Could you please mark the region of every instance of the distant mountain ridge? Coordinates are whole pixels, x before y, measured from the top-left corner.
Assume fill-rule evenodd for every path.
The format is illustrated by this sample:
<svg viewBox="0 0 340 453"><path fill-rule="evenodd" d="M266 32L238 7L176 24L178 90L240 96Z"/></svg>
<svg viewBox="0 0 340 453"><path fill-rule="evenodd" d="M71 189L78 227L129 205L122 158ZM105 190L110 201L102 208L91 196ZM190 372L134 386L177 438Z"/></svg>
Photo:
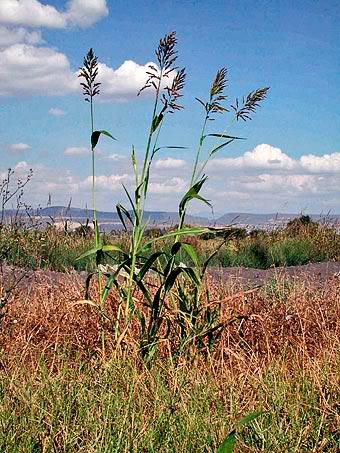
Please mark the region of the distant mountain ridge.
<svg viewBox="0 0 340 453"><path fill-rule="evenodd" d="M93 215L93 209L85 209L72 207L58 206L53 206L40 209L38 214L44 217L52 217L53 219L60 218L64 219L69 218L86 221L86 219L92 219ZM177 223L179 220L179 216L177 212L157 211L144 211L144 218L150 221L158 224L167 223ZM113 211L97 211L96 214L98 221L107 221L120 222L120 219L117 213ZM198 216L188 215L187 218L187 223L204 224L210 224L209 220L203 217ZM132 210L130 213L133 216Z"/></svg>

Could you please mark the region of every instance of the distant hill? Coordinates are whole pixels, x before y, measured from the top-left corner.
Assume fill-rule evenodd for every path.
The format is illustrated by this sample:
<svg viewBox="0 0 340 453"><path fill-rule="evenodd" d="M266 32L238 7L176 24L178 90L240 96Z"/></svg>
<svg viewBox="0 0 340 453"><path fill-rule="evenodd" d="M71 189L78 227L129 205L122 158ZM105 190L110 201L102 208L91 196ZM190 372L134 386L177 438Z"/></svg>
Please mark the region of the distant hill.
<svg viewBox="0 0 340 453"><path fill-rule="evenodd" d="M88 210L80 208L59 206L53 206L40 209L38 214L43 217L51 217L54 219L69 219L77 220L84 223L87 219L92 219L93 215L93 210L89 209ZM144 218L156 224L174 224L179 222L179 216L177 212L158 211L145 211ZM118 214L114 211L110 212L102 211L97 211L97 218L99 222L120 222ZM203 217L189 215L185 218L187 223L200 224L205 225L209 224L209 220ZM129 214L133 215L131 210Z"/></svg>

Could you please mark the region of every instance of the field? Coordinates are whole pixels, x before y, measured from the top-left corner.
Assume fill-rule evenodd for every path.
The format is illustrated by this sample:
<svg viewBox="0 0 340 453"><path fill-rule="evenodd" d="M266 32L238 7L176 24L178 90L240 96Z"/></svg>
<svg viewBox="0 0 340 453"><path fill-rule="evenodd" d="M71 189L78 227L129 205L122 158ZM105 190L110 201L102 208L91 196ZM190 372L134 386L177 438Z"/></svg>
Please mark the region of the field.
<svg viewBox="0 0 340 453"><path fill-rule="evenodd" d="M255 411L264 411L257 419L237 431L235 452L306 452L339 452L340 438L339 386L340 372L339 339L340 285L337 262L297 268L295 276L291 268L264 271L241 268L232 270L211 267L205 279L202 304L219 306L218 318L225 327L210 350L205 342L199 349L192 345L178 356L173 353L176 339L164 338L152 363L145 363L139 353L140 326L134 322L129 325L129 332L118 347L113 320L120 299L117 291L112 291L105 303L107 312L112 314L104 323L96 307L78 302L84 299L85 274L70 272L69 257L86 248L86 238L79 236L76 242L63 233L53 232L54 249L59 260L44 262L44 246L40 246L25 255L24 250L34 246L30 232L21 231L23 236L15 235L22 245L12 264L27 264L26 259L35 259L35 271L26 271L19 267L2 266L1 292L13 286L3 308L0 336L1 346L1 419L0 450L4 452L112 452L202 452L215 452L242 417ZM50 232L39 233L39 244L53 240ZM196 246L206 248L210 241L201 239ZM92 282L92 300L96 299L97 284ZM105 345L104 350L101 333L105 328ZM64 256L59 250L69 250ZM67 269L67 273L54 272Z"/></svg>

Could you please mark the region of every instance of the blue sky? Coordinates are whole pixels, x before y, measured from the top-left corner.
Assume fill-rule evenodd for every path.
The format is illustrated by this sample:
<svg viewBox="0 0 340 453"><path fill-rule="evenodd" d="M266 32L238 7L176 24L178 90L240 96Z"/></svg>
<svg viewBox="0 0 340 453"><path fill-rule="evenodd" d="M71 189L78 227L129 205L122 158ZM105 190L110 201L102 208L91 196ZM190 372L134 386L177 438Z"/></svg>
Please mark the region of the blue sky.
<svg viewBox="0 0 340 453"><path fill-rule="evenodd" d="M189 147L184 151L164 152L155 163L150 191L149 208L175 210L181 195L187 186L203 114L194 97L206 98L212 78L220 67L225 66L229 69L228 103L258 87L270 86L269 95L251 122L234 125L229 132L248 138L227 148L209 164L206 194L212 201L217 212L236 211L261 212L340 212L340 70L340 7L337 1L170 1L166 2L93 0L1 0L0 5L0 98L1 176L9 165L22 177L31 166L35 173L26 197L30 203L45 205L50 192L53 204L66 204L71 195L75 206L90 204L89 110L77 87L76 73L88 48L93 47L99 59L103 93L96 104L96 128L108 129L118 141L101 140L98 155L98 204L101 209L112 209L117 201L123 201L121 182L131 185L131 173L128 157L132 143L142 156L151 109L151 95L135 98L144 77L147 63L155 61L154 50L164 33L176 30L178 38L179 66L186 66L187 80L183 102L185 109L168 118L162 132L161 144ZM211 127L211 132L222 131L229 120L227 115L219 118ZM203 206L194 205L193 211L205 210Z"/></svg>

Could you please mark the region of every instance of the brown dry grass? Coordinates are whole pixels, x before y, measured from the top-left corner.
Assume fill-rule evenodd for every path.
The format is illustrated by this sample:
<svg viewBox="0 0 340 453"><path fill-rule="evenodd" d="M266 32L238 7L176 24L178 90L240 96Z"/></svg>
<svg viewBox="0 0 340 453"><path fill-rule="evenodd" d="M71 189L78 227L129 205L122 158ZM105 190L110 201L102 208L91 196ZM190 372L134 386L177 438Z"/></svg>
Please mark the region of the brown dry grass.
<svg viewBox="0 0 340 453"><path fill-rule="evenodd" d="M112 433L103 429L100 435L87 432L80 435L79 423L93 423L94 433L104 421L101 409L102 400L114 394L111 417L117 417L117 429L123 436L125 448L120 451L154 451L140 448L159 436L158 451L190 451L188 444L207 445L212 432L215 446L195 451L216 451L216 447L240 416L261 408L268 413L238 438L238 452L276 451L319 452L338 452L337 441L340 437L340 411L338 395L340 387L340 284L335 277L322 289L315 289L313 282L287 283L284 278L252 291L243 291L235 281L210 281L211 303L222 304L221 318L226 320L238 316L243 316L227 327L213 354L206 356L197 354L181 358L175 367L165 361L157 361L151 372L142 365L136 352L138 331L133 324L123 348L116 355L113 329L106 325L106 358L102 361L101 340L101 321L94 307L76 304L83 296L83 284L73 275L57 281L43 276L31 286L21 286L8 305L0 333L2 373L6 381L6 416L10 415L11 401L15 401L19 418L12 426L13 434L25 430L25 413L31 414L30 430L40 433L23 435L22 445L29 445L34 436L42 436L42 444L49 445L51 432L58 436L58 451L80 451L66 433L75 433L87 446L84 451L93 451L93 435L109 446ZM53 422L61 404L63 413L69 412L73 392L78 392L80 408L62 426ZM165 441L163 430L153 422L163 423L163 412L172 424L177 420L179 424ZM48 428L34 424L42 409L40 405L48 404ZM120 415L115 413L117 406L129 422L123 434ZM118 303L113 295L108 299L113 315ZM129 432L137 432L138 442L129 440ZM103 394L92 402L88 395ZM47 401L50 387L52 394ZM78 425L71 425L74 418ZM164 346L162 355L168 351Z"/></svg>
<svg viewBox="0 0 340 453"><path fill-rule="evenodd" d="M249 357L255 358L259 362L269 362L284 353L288 356L315 357L338 348L340 333L340 282L335 278L327 283L323 289L317 289L308 283L289 283L283 279L270 281L265 287L245 292L233 282L209 281L210 304L221 304L221 320L237 319L227 327L216 348L213 356L240 368L241 363L249 363ZM101 350L101 322L95 307L76 303L83 299L83 284L77 277L69 275L64 281L53 281L47 277L26 286L21 285L13 295L7 306L0 332L0 341L6 357L21 355L23 361L34 363L42 352L47 356L59 349L65 349L76 352L83 356L92 355ZM109 355L115 348L113 327L106 323L106 337L107 351ZM125 346L135 348L138 332L136 325L132 324ZM117 300L112 294L107 301L112 318L117 308Z"/></svg>

